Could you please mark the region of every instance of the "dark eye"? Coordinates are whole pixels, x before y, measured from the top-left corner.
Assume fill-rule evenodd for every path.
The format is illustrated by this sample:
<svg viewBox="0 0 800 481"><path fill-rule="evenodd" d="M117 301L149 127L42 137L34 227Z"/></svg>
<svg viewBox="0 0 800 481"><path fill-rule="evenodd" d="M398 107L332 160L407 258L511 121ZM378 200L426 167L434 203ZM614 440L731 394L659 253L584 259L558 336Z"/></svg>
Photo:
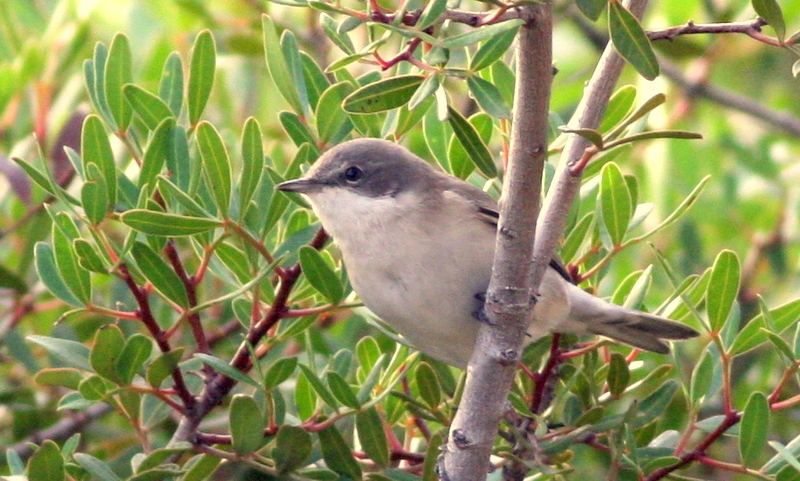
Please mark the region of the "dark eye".
<svg viewBox="0 0 800 481"><path fill-rule="evenodd" d="M356 166L350 166L345 170L344 175L344 179L349 182L356 182L362 177L363 173L362 169Z"/></svg>

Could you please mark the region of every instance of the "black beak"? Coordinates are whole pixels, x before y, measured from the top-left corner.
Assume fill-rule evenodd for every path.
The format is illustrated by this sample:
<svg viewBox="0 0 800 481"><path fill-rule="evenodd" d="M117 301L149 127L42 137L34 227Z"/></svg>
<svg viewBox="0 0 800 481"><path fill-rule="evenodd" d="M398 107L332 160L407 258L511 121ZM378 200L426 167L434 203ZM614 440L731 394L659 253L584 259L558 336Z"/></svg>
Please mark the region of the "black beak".
<svg viewBox="0 0 800 481"><path fill-rule="evenodd" d="M276 189L279 190L288 192L303 193L313 192L321 187L320 183L312 179L306 178L300 178L284 182L276 186Z"/></svg>

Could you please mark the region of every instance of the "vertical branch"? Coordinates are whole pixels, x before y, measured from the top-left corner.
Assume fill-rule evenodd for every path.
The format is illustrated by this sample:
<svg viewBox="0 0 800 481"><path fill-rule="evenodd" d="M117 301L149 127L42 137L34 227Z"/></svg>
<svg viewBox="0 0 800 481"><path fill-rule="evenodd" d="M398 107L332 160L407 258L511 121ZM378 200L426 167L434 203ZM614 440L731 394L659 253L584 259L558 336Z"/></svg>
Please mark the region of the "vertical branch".
<svg viewBox="0 0 800 481"><path fill-rule="evenodd" d="M474 352L468 368L468 375L463 396L449 434L448 441L439 472L440 478L461 481L485 479L493 444L521 350L531 311L531 292L529 280L530 263L523 261L531 258L536 217L538 213L542 181L542 173L547 151L548 114L552 72L552 3L548 0L542 4L524 7L519 14L527 22L519 28L517 53L517 78L509 162L502 196L493 274L487 294L486 308L490 323L481 326Z"/></svg>
<svg viewBox="0 0 800 481"><path fill-rule="evenodd" d="M539 233L536 237L534 249L534 263L531 275L533 285L538 285L553 254L562 237L573 201L580 187L583 169L573 169L581 160L586 150L593 145L588 140L573 133L564 148L552 187L548 192L537 227ZM569 123L571 129L583 128L594 129L598 127L617 82L625 63L609 41L605 49L575 113ZM647 0L625 0L624 4L637 18L641 17L647 5Z"/></svg>

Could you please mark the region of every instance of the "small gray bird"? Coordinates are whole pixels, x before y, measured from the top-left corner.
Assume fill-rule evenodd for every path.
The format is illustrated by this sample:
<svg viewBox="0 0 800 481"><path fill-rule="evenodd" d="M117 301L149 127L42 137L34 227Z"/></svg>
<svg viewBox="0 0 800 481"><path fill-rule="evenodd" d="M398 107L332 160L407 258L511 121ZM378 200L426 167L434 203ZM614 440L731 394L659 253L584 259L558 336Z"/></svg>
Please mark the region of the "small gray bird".
<svg viewBox="0 0 800 481"><path fill-rule="evenodd" d="M423 352L446 363L464 368L471 357L479 326L476 314L482 307L481 297L488 287L492 270L498 214L496 201L477 187L437 170L404 148L385 140L359 139L340 144L324 154L303 177L280 184L277 189L304 194L324 227L340 248L352 285L366 306ZM678 322L611 304L591 295L571 283L562 268L553 262L542 280L528 333L528 343L553 332L600 335L647 350L666 354L670 349L661 339L674 340L698 336L697 331Z"/></svg>

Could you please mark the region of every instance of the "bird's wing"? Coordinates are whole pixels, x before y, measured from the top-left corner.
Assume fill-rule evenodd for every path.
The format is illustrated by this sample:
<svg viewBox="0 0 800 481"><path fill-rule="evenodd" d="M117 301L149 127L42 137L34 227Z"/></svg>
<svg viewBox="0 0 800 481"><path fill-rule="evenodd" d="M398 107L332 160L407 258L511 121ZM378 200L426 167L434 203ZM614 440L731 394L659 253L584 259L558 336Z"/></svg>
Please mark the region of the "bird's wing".
<svg viewBox="0 0 800 481"><path fill-rule="evenodd" d="M475 208L480 219L496 228L498 223L499 215L497 201L488 194L475 186L466 182L449 178L447 189L459 195L469 201ZM574 283L574 281L564 266L561 260L557 258L553 258L548 265L569 283Z"/></svg>

